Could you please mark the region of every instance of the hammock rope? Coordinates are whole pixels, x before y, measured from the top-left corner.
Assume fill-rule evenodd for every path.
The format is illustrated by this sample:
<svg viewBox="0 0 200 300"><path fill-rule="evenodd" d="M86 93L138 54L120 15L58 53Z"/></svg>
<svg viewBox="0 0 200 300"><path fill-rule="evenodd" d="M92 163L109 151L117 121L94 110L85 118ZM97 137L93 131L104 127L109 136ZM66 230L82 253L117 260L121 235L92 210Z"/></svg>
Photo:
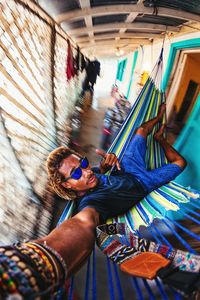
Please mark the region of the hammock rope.
<svg viewBox="0 0 200 300"><path fill-rule="evenodd" d="M93 256L92 267L92 299L95 300L97 299L97 286L96 271L96 253L95 248L94 248L92 256Z"/></svg>
<svg viewBox="0 0 200 300"><path fill-rule="evenodd" d="M155 225L155 220L159 220L160 227L164 227L167 231L175 237L179 243L183 245L188 251L195 254L196 252L180 234L179 231L183 232L198 241L200 241L200 237L195 233L186 228L183 224L180 224L179 219L187 218L199 226L200 222L200 214L194 210L200 209L200 196L199 192L190 188L186 188L174 182L170 182L152 192L125 214L108 220L107 223L125 223L133 233L140 237L141 233L140 230L141 226L145 227L154 238L157 243L164 244L172 250L172 246L162 229ZM141 91L115 139L107 152L114 152L121 161L132 138L136 129L143 123L156 116L161 103L165 102L165 93L160 90L162 76L163 56L163 47L161 53L155 66ZM159 167L167 162L163 150L159 144L154 141L153 136L161 124L153 129L152 134L147 137L147 148L145 160L147 168L152 169ZM72 215L74 207L73 201L69 201L59 221L59 224ZM110 262L107 261L110 295L110 299L115 299L114 292L113 279ZM136 278L132 278L131 283L137 295L138 299L143 299L141 288L139 282ZM161 282L156 279L155 284L163 299L168 299ZM148 294L150 300L155 298L148 283L144 279L143 282ZM117 285L119 288L120 299L123 299L121 288L119 283L119 279L117 276ZM174 293L175 297L181 299L179 293ZM166 115L163 119L164 124L166 121ZM94 281L96 292L96 278ZM93 295L92 299L96 299L96 295ZM112 169L107 175L111 175ZM88 295L85 295L85 299L88 299ZM86 289L89 289L87 284Z"/></svg>

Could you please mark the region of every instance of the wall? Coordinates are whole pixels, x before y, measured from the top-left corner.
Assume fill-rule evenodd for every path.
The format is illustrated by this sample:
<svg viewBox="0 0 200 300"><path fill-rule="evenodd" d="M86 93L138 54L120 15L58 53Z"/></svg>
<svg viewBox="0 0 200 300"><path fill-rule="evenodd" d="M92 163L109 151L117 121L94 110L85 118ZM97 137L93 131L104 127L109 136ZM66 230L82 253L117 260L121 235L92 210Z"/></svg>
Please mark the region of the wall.
<svg viewBox="0 0 200 300"><path fill-rule="evenodd" d="M0 148L0 169L1 173L0 186L0 243L6 243L38 236L46 234L49 230L54 204L53 194L48 186L47 174L45 164L48 153L60 144L66 145L68 141L65 135L68 118L73 110L81 85L82 73L67 82L66 75L67 37L64 33L53 21L50 17L46 14L33 2L8 0L1 2L0 45L0 137L1 141ZM76 49L72 46L72 50L76 55Z"/></svg>
<svg viewBox="0 0 200 300"><path fill-rule="evenodd" d="M119 88L121 93L122 93L126 96L128 91L129 83L131 75L132 66L134 55L135 54L131 53L126 57L127 59L127 61L125 70L123 76L122 81L117 80L116 84L117 84ZM119 58L118 63L122 60L120 59Z"/></svg>
<svg viewBox="0 0 200 300"><path fill-rule="evenodd" d="M188 165L186 169L181 175L177 177L177 182L185 186L191 186L199 190L200 188L199 158L200 144L199 118L200 96L199 96L195 104L184 128L176 141L175 146L178 151L185 157L188 162ZM142 71L146 69L152 69L158 58L163 43L161 42L155 42L151 45L144 46L138 50L138 59L136 65L132 87L129 100L133 103L137 96L141 88L138 84ZM177 92L177 98L178 108L180 107L188 86L189 80L193 80L200 83L199 68L199 61L194 60L188 53L183 72L181 76L181 85ZM187 40L198 39L200 38L200 32L196 32L172 38L166 38L164 45L163 72L163 76L168 66L168 59L170 51L170 47L172 43L176 43ZM127 65L132 63L129 58ZM177 80L173 84L178 85ZM127 74L129 71L127 68Z"/></svg>
<svg viewBox="0 0 200 300"><path fill-rule="evenodd" d="M161 40L155 40L152 44L143 46L144 47L139 47L137 60L135 68L133 81L131 87L129 96L129 100L132 104L134 102L142 87L138 84L140 81L141 75L144 70L151 71L153 68L159 56L162 47L163 41ZM200 32L196 30L196 32L184 34L176 37L170 36L171 37L166 36L164 43L163 64L163 76L167 67L167 63L171 44L184 40L198 38L200 38ZM127 58L127 63L126 68L124 74L123 80L120 84L120 87L122 87L123 92L126 92L128 83L124 81L128 80L132 63L133 52L129 55L121 57L120 61Z"/></svg>
<svg viewBox="0 0 200 300"><path fill-rule="evenodd" d="M195 189L200 190L200 154L199 156L200 150L200 125L199 127L200 121L200 93L196 101L186 125L185 126L182 131L175 143L175 148L184 156L188 163L186 168L175 180L180 184L186 186L190 186Z"/></svg>
<svg viewBox="0 0 200 300"><path fill-rule="evenodd" d="M117 70L117 60L114 58L103 58L99 59L101 66L100 77L97 77L97 81L95 86L94 87L94 93L95 97L106 97L110 94L112 86L115 82L115 78Z"/></svg>

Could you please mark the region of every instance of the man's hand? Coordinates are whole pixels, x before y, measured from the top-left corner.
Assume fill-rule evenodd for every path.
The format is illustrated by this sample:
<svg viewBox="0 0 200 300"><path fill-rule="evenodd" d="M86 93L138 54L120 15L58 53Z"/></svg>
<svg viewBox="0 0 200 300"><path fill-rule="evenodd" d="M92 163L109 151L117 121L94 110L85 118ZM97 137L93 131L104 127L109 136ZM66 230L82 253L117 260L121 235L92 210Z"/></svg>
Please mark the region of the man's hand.
<svg viewBox="0 0 200 300"><path fill-rule="evenodd" d="M113 153L106 153L102 150L98 149L96 149L96 153L101 156L103 158L100 164L100 171L101 173L105 173L111 169L112 167L116 166L119 171L121 169L120 166L117 156Z"/></svg>

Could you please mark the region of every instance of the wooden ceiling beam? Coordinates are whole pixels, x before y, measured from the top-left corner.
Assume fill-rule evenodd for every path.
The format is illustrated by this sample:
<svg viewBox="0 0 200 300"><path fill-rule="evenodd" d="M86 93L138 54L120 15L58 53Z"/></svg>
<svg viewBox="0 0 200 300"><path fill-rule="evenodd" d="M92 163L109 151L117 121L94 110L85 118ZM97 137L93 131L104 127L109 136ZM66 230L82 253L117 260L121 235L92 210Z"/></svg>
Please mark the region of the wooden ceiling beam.
<svg viewBox="0 0 200 300"><path fill-rule="evenodd" d="M125 38L130 38L134 39L143 38L148 39L161 38L165 36L163 34L149 33L142 33L138 32L134 33L135 32L131 33L126 33L106 34L107 33L99 35L93 37L92 39L95 40L109 39L113 39L118 38L118 39ZM87 36L85 37L74 38L75 42L77 43L88 42L91 40L90 37Z"/></svg>
<svg viewBox="0 0 200 300"><path fill-rule="evenodd" d="M102 54L104 56L108 56L106 55L114 54L115 56L117 49L118 51L117 47L115 48L108 47L107 49L103 48L98 49L94 48L86 48L82 50L82 53L92 54L96 56ZM134 51L138 49L138 47L132 46L128 47L126 47L122 48L124 52L123 55L127 55L126 54ZM121 48L119 47L118 47L119 49Z"/></svg>
<svg viewBox="0 0 200 300"><path fill-rule="evenodd" d="M132 12L127 16L127 17L125 21L125 23L131 23L135 20L138 15L138 13ZM127 29L125 28L121 28L119 32L119 33L123 33L126 32Z"/></svg>
<svg viewBox="0 0 200 300"><path fill-rule="evenodd" d="M93 26L92 17L91 15L87 15L85 16L84 17L84 18L86 26L87 27L91 28ZM80 6L83 9L91 8L90 5L90 0L79 0ZM92 30L91 32L90 30L89 35L90 38L94 36L94 32Z"/></svg>
<svg viewBox="0 0 200 300"><path fill-rule="evenodd" d="M103 52L101 53L106 52L104 53L109 52L115 52L119 49L123 49L125 52L125 50L127 51L131 49L132 49L136 50L138 47L134 45L130 45L126 47L113 47L109 46L111 47L108 46L106 50L105 48L94 49L95 53L96 53L99 52L97 53ZM90 51L94 48L88 49L90 48L85 48L83 49L84 53L86 51Z"/></svg>
<svg viewBox="0 0 200 300"><path fill-rule="evenodd" d="M82 50L83 49L94 47L99 47L106 46L106 48L109 44L112 47L116 48L117 47L129 46L130 45L140 46L141 44L141 43L134 40L126 39L128 40L119 40L99 41L94 44L90 43L79 44L79 46ZM142 44L151 44L151 42L149 41L144 41Z"/></svg>
<svg viewBox="0 0 200 300"><path fill-rule="evenodd" d="M123 23L117 22L119 23L112 23L100 25L98 25L90 27L78 28L70 30L67 30L67 32L70 36L84 34L84 33L95 32L100 32L116 30L123 28L134 30L139 30L143 32L147 32L148 31L149 33L153 31L159 32L167 31L175 32L179 32L180 28L173 26L168 26L156 24L148 23L136 22L138 23Z"/></svg>
<svg viewBox="0 0 200 300"><path fill-rule="evenodd" d="M108 49L103 48L99 49L91 48L92 49L88 48L86 50L86 48L81 51L84 53L88 52L87 53L91 52L89 53L93 52L94 54L103 53L107 54L108 53L116 53L116 50L117 52L119 48L120 50L121 49L119 46L118 49L117 49L117 47L115 48L108 47ZM138 47L133 46L131 47L122 48L123 50L125 55L125 51L127 53L131 53L129 52L134 51L138 49Z"/></svg>
<svg viewBox="0 0 200 300"><path fill-rule="evenodd" d="M88 16L94 17L99 16L119 14L128 14L133 13L142 14L153 15L154 11L154 8L146 7L141 2L137 4L117 5L113 5L101 6L90 8L92 7L86 7L82 9L79 9L71 11L61 14L56 17L56 21L59 23L66 22L64 21L70 22L82 19ZM161 7L157 7L158 11L157 14L158 16L162 16L170 18L174 18L196 22L200 22L200 18L198 15L183 11L184 10L179 10L168 8Z"/></svg>
<svg viewBox="0 0 200 300"><path fill-rule="evenodd" d="M105 49L101 51L100 51L96 49L90 50L92 49L85 49L83 52L85 55L90 57L90 55L97 57L102 56L106 57L107 56L112 56L113 59L113 56L116 56L117 59L116 51L117 53L117 49L111 48L113 49L109 48L111 49L107 49L107 52ZM137 47L132 47L134 48L122 49L124 50L123 54L119 55L122 56L123 56L131 52L133 52L137 50ZM119 58L119 56L117 57Z"/></svg>

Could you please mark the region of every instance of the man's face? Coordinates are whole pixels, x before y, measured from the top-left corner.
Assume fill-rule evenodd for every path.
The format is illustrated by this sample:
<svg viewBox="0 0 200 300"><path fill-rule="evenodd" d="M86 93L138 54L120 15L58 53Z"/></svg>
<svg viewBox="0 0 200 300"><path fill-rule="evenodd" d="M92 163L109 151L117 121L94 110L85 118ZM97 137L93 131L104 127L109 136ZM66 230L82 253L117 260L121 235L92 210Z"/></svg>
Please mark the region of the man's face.
<svg viewBox="0 0 200 300"><path fill-rule="evenodd" d="M86 191L95 187L96 186L98 181L97 178L91 169L90 165L86 168L81 168L82 174L82 176L78 179L69 178L67 181L62 183L62 185L66 188L71 189L75 191L81 192L82 191ZM75 169L76 168L80 167L80 157L77 156L73 154L72 154L67 157L68 158L63 159L63 160L59 169L59 171L65 178L70 177L72 173Z"/></svg>

